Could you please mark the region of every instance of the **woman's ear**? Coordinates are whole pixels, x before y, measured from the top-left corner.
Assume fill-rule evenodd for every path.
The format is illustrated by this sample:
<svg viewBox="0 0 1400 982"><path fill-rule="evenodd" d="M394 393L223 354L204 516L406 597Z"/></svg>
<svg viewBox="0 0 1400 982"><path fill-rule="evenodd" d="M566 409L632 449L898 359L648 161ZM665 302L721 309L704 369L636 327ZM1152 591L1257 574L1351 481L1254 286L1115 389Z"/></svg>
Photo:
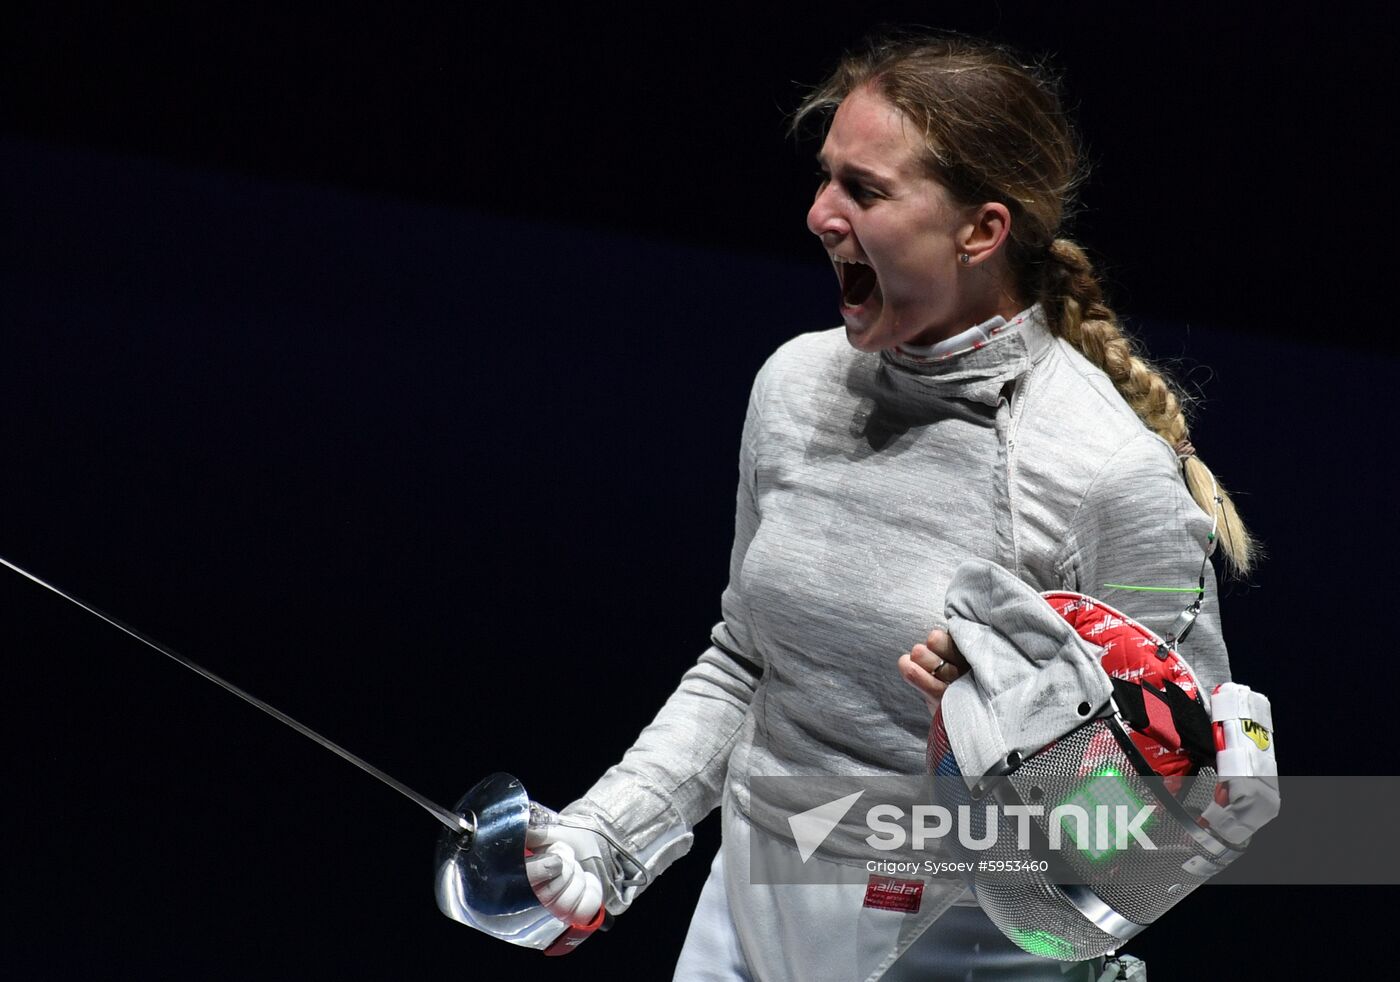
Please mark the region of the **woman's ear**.
<svg viewBox="0 0 1400 982"><path fill-rule="evenodd" d="M1011 227L1011 217L1008 207L998 202L987 202L970 211L968 222L959 231L959 252L969 257L963 265L971 266L986 261L999 252L1009 236Z"/></svg>

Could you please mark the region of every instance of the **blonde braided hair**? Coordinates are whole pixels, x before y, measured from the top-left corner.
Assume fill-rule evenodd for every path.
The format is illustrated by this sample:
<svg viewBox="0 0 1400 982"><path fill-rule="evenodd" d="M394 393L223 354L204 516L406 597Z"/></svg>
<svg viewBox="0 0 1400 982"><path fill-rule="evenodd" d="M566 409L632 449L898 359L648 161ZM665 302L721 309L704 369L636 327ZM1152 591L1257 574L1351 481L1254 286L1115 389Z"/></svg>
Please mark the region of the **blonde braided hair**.
<svg viewBox="0 0 1400 982"><path fill-rule="evenodd" d="M1143 356L1138 346L1124 334L1113 310L1105 302L1100 282L1082 248L1068 239L1058 238L1052 241L1045 285L1040 298L1054 332L1065 339L1108 376L1122 396L1147 427L1179 451L1186 483L1194 501L1208 514L1219 514L1218 534L1220 547L1231 564L1243 575L1249 574L1257 549L1230 496L1198 458L1190 444L1188 419L1181 397L1165 375Z"/></svg>
<svg viewBox="0 0 1400 982"><path fill-rule="evenodd" d="M845 56L831 77L804 100L791 123L795 132L814 116L829 124L830 115L851 92L863 87L871 88L923 130L926 170L962 205L999 201L1009 207L1012 218L1007 254L1019 299L1040 301L1052 329L1105 372L1146 426L1178 450L1190 495L1206 513L1218 517L1218 542L1228 562L1242 575L1248 574L1259 551L1229 496L1191 449L1184 400L1165 375L1150 363L1124 333L1082 248L1058 234L1081 178L1076 137L1062 106L1057 82L1039 67L1027 65L1007 49L961 38L890 34L871 40L864 49Z"/></svg>

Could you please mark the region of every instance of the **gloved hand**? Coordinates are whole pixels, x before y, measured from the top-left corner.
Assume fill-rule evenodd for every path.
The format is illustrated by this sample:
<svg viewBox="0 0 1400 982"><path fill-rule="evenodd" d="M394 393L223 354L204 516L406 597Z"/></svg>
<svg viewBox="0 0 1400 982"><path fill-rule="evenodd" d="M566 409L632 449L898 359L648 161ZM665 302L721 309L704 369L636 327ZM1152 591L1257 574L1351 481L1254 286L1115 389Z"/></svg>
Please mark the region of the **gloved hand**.
<svg viewBox="0 0 1400 982"><path fill-rule="evenodd" d="M609 866L610 846L600 835L590 830L560 823L560 816L536 804L532 808L531 822L527 831L526 846L533 854L526 857L527 878L537 897L546 910L560 921L579 926L592 925L601 918L605 896L605 885L612 886Z"/></svg>

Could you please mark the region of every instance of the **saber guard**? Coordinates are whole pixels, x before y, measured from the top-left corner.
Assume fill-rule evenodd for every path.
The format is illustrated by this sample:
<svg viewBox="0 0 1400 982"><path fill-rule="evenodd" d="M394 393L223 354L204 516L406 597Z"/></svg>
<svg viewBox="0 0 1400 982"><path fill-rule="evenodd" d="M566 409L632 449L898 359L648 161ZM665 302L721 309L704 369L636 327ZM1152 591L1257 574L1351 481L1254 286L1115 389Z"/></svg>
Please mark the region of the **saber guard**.
<svg viewBox="0 0 1400 982"><path fill-rule="evenodd" d="M435 865L435 891L439 909L449 918L515 945L543 950L548 955L566 955L602 924L606 912L602 908L590 924L576 925L559 920L546 911L534 893L526 875L526 835L531 820L531 802L520 780L500 771L485 778L466 793L455 805L455 811L475 826L474 832L454 833L444 828L437 841Z"/></svg>

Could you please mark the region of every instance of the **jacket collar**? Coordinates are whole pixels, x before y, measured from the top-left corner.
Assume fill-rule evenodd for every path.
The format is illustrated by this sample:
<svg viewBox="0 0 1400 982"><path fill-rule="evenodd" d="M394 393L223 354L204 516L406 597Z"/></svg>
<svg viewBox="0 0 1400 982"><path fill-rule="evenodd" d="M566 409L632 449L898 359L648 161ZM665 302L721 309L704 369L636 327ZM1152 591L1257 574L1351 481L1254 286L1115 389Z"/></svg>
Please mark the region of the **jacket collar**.
<svg viewBox="0 0 1400 982"><path fill-rule="evenodd" d="M1053 342L1042 308L1036 304L1007 321L999 316L954 338L953 350L945 350L941 344L918 354L900 349L881 352L881 372L897 389L923 391L944 398L956 398L996 406L1006 383L1019 378L1048 351Z"/></svg>

